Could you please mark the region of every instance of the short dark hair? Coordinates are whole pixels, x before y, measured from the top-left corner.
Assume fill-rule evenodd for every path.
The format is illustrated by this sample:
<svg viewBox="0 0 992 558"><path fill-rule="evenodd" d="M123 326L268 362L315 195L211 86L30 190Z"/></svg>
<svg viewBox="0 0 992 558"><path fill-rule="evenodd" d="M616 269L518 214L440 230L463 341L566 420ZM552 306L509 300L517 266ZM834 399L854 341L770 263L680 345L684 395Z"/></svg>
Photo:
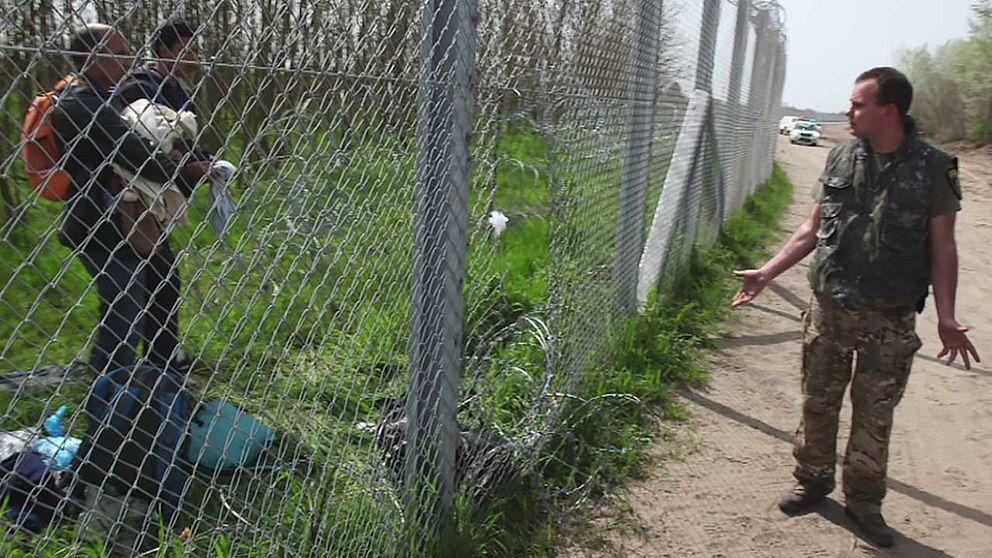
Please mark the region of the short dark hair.
<svg viewBox="0 0 992 558"><path fill-rule="evenodd" d="M157 55L161 47L171 49L183 39L188 39L195 36L195 31L193 26L182 20L176 19L165 22L156 33L152 45L152 51Z"/></svg>
<svg viewBox="0 0 992 558"><path fill-rule="evenodd" d="M859 75L854 83L859 83L870 80L874 80L878 83L877 102L882 105L895 104L901 117L907 117L913 98L913 88L906 75L891 67L877 67L868 70Z"/></svg>
<svg viewBox="0 0 992 558"><path fill-rule="evenodd" d="M83 70L85 65L91 54L95 52L98 46L103 44L108 34L115 30L108 25L97 23L91 23L75 27L70 34L69 41L70 58L74 67L78 70Z"/></svg>

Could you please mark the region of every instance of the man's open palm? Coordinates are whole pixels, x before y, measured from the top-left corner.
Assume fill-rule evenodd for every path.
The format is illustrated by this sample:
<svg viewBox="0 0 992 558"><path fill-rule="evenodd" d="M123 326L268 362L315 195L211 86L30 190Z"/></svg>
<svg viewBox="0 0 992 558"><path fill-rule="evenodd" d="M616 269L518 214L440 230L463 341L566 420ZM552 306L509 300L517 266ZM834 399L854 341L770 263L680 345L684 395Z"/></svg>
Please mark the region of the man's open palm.
<svg viewBox="0 0 992 558"><path fill-rule="evenodd" d="M733 300L731 306L735 308L739 306L750 302L764 289L768 282L768 278L767 280L760 270L750 270L734 271L734 275L742 279L743 283Z"/></svg>
<svg viewBox="0 0 992 558"><path fill-rule="evenodd" d="M970 370L972 358L975 362L982 362L977 351L965 333L970 329L952 320L938 322L938 331L943 347L938 355L938 359L947 358L945 364L950 365L960 356L966 369Z"/></svg>

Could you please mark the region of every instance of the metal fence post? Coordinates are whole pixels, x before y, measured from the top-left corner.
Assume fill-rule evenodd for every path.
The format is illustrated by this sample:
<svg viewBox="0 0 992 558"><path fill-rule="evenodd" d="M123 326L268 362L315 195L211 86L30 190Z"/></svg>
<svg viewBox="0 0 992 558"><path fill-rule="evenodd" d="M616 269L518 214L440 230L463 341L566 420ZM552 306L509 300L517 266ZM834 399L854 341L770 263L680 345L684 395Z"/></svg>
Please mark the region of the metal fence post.
<svg viewBox="0 0 992 558"><path fill-rule="evenodd" d="M705 242L709 242L709 237L717 232L712 226L718 227L723 204L723 178L714 161L720 157L716 140L714 102L712 98L712 81L721 7L721 0L704 0L696 68L696 90L708 93L711 99L704 122L705 129L698 148L694 156L697 160L694 166L697 170L700 187L690 194L691 206L689 210L689 230L694 243L698 242L700 230L699 224L704 210L717 217L708 223L704 223ZM715 191L712 198L707 198L706 191L711 188ZM692 181L690 186L696 182Z"/></svg>
<svg viewBox="0 0 992 558"><path fill-rule="evenodd" d="M776 2L769 2L763 12L764 24L762 28L765 38L764 78L762 83L763 99L763 110L758 122L762 127L761 134L764 141L756 151L758 156L757 183L763 182L771 176L776 140L777 123L773 123L781 104L780 82L784 79L784 67L785 53L782 30L783 14L781 6Z"/></svg>
<svg viewBox="0 0 992 558"><path fill-rule="evenodd" d="M776 111L774 89L780 51L779 34L778 29L772 27L772 13L768 12L769 17L768 21L769 29L765 30L768 35L766 44L767 54L764 79L761 85L764 93L762 100L761 113L758 120L759 134L756 151L758 156L757 178L753 187L766 181L770 176L774 152L775 138L771 133L771 121Z"/></svg>
<svg viewBox="0 0 992 558"><path fill-rule="evenodd" d="M756 146L761 139L760 120L765 118L771 54L768 49L771 45L770 12L765 9L758 9L752 20L756 35L748 100L748 116L755 121L756 130L752 141ZM749 154L749 162L743 194L749 194L756 187L760 174L759 168L765 155L761 149L752 149Z"/></svg>
<svg viewBox="0 0 992 558"><path fill-rule="evenodd" d="M697 58L695 88L712 92L712 81L714 66L714 61L721 6L721 0L705 0L704 2L700 33L700 39Z"/></svg>
<svg viewBox="0 0 992 558"><path fill-rule="evenodd" d="M772 27L769 49L768 79L766 89L766 108L765 117L761 122L764 127L766 141L764 155L765 160L761 172L761 183L765 182L771 176L776 138L772 134L772 121L779 110L776 104L775 88L776 78L778 71L779 58L781 54L780 49L780 32L776 20L776 14L772 12Z"/></svg>
<svg viewBox="0 0 992 558"><path fill-rule="evenodd" d="M707 0L700 28L701 38L697 60L697 85L689 100L666 177L661 197L655 211L647 241L644 246L637 280L636 295L639 304L645 304L651 291L657 289L668 264L676 230L676 215L682 215L686 218L685 229L695 234L700 204L700 194L690 191L699 167L700 154L704 148L706 133L712 134L712 96L710 91L716 39L715 28L719 19L719 1ZM708 25L712 25L714 30L712 34L707 33Z"/></svg>
<svg viewBox="0 0 992 558"><path fill-rule="evenodd" d="M786 67L786 46L783 35L780 31L776 33L776 54L775 63L772 70L772 82L770 88L770 115L773 121L775 120L779 110L782 105L782 99ZM774 159L776 144L776 139L778 135L778 126L777 122L773 122L774 132L769 135L769 142L767 150L769 159Z"/></svg>
<svg viewBox="0 0 992 558"><path fill-rule="evenodd" d="M408 555L446 555L445 543L452 521L455 486L455 456L459 433L456 419L458 387L462 353L463 285L467 239L467 203L469 192L469 138L472 128L476 13L474 0L429 0L424 4L421 85L417 142L413 266L413 290L410 387L407 399L406 492Z"/></svg>
<svg viewBox="0 0 992 558"><path fill-rule="evenodd" d="M616 296L614 307L614 316L621 318L629 314L636 306L637 273L643 242L643 226L647 180L647 168L650 163L654 118L654 102L657 79L657 60L660 43L662 0L639 0L637 4L635 31L636 43L630 59L629 111L627 127L627 146L620 195L620 209L618 218L617 249L615 264Z"/></svg>
<svg viewBox="0 0 992 558"><path fill-rule="evenodd" d="M747 50L748 34L748 18L750 10L750 0L738 0L738 7L736 16L732 58L730 69L731 74L728 88L727 103L735 107L740 104L740 97L744 66L744 58Z"/></svg>
<svg viewBox="0 0 992 558"><path fill-rule="evenodd" d="M740 123L746 113L741 103L741 92L749 32L748 21L751 8L751 0L738 0L731 65L727 99L728 107L734 121ZM733 134L733 144L730 151L733 158L733 170L730 178L731 192L727 205L728 213L736 209L742 201L740 193L745 186L745 158L740 156L742 152L741 148L745 143L745 134L738 125Z"/></svg>

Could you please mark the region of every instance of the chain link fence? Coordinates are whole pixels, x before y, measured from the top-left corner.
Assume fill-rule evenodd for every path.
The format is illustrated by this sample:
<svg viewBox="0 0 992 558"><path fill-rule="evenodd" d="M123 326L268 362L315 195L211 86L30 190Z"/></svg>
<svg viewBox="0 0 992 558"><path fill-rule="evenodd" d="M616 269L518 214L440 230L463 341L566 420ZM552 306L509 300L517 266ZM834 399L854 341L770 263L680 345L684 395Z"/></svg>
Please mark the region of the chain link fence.
<svg viewBox="0 0 992 558"><path fill-rule="evenodd" d="M57 489L75 497L55 499L53 525L34 534L11 530L0 536L4 556L69 556L104 549L123 554L249 556L412 556L442 553L458 510L480 508L514 490L540 491L557 507L578 504L599 481L597 469L577 465L571 431L591 406L637 404L616 393L578 402L573 395L588 370L610 364L610 332L684 271L693 247L713 242L721 223L771 171L786 61L782 11L773 0L657 0L426 0L422 3L349 0L90 1L0 0L0 294L0 403L6 487L31 447L53 462L73 439L98 440L104 430L117 432L116 460L147 446L139 470L153 462L179 475L182 495L176 514L163 513L164 494L115 487L113 463L98 483L79 480L80 452L69 470L35 484L27 501ZM225 183L212 173L183 204L190 224L170 227L149 256L140 256L119 233L129 179L100 185L125 143L118 136L93 173L74 176L77 191L101 188L106 203L85 244L68 249L59 238L68 209L79 201L48 202L28 185L20 126L31 100L72 71L66 37L77 24L99 21L118 28L135 60L122 59L135 72L156 57L156 29L176 17L192 24L199 63L184 77L199 127L190 143L233 166L229 189L237 208L225 222ZM172 402L152 418L117 423L84 406L120 368L126 375L176 378L190 404ZM190 432L163 461L159 446L173 419ZM44 420L64 405L63 433L45 432ZM80 166L68 141L60 164ZM154 408L160 391L155 386L141 408ZM110 536L89 537L95 524ZM110 493L116 505L93 500ZM77 134L101 134L92 124Z"/></svg>

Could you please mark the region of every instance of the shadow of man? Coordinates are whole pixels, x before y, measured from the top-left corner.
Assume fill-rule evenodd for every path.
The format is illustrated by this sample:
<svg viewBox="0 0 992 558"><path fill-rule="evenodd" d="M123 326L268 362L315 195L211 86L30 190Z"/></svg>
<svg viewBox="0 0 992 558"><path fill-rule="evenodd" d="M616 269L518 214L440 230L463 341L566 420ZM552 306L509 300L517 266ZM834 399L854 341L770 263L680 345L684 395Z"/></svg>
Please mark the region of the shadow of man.
<svg viewBox="0 0 992 558"><path fill-rule="evenodd" d="M877 548L864 538L863 534L857 525L845 514L843 506L834 499L828 498L806 512L806 514L815 513L834 524L854 534L862 544L858 545L857 552L850 555L855 556L866 556L912 558L954 558L953 556L942 551L926 545L896 530L895 545L889 549Z"/></svg>

